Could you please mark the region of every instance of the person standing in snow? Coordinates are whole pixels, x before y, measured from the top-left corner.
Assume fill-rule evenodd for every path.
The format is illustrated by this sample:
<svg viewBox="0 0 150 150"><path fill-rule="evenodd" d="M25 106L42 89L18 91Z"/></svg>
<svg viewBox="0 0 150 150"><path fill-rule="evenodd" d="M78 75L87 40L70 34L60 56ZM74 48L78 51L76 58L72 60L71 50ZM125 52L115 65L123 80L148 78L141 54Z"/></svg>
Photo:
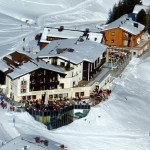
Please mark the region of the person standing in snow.
<svg viewBox="0 0 150 150"><path fill-rule="evenodd" d="M13 118L14 128L15 126L15 118Z"/></svg>

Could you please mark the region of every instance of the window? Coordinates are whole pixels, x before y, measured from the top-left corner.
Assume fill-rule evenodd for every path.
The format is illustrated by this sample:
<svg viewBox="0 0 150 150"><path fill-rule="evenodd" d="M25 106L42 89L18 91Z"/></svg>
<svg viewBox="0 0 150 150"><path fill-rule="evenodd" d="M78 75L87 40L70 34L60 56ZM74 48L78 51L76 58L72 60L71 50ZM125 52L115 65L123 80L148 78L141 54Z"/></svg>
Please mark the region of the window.
<svg viewBox="0 0 150 150"><path fill-rule="evenodd" d="M35 88L33 87L29 89L31 90L29 91L34 91Z"/></svg>
<svg viewBox="0 0 150 150"><path fill-rule="evenodd" d="M114 40L111 40L111 43L114 43Z"/></svg>
<svg viewBox="0 0 150 150"><path fill-rule="evenodd" d="M128 37L128 33L124 33L124 37Z"/></svg>
<svg viewBox="0 0 150 150"><path fill-rule="evenodd" d="M34 78L31 82L33 85L35 83L35 79Z"/></svg>
<svg viewBox="0 0 150 150"><path fill-rule="evenodd" d="M80 96L84 96L84 92L82 92L81 91Z"/></svg>
<svg viewBox="0 0 150 150"><path fill-rule="evenodd" d="M31 76L34 76L35 74L35 72L33 72L32 71Z"/></svg>
<svg viewBox="0 0 150 150"><path fill-rule="evenodd" d="M75 95L75 97L79 97L79 92L76 92Z"/></svg>
<svg viewBox="0 0 150 150"><path fill-rule="evenodd" d="M32 95L32 99L36 99L36 95Z"/></svg>
<svg viewBox="0 0 150 150"><path fill-rule="evenodd" d="M52 99L53 97L53 95L49 95L49 98Z"/></svg>
<svg viewBox="0 0 150 150"><path fill-rule="evenodd" d="M21 89L21 93L26 93L26 89Z"/></svg>
<svg viewBox="0 0 150 150"><path fill-rule="evenodd" d="M22 96L22 101L25 101L26 100L26 96Z"/></svg>
<svg viewBox="0 0 150 150"><path fill-rule="evenodd" d="M40 83L43 83L43 81L44 80L40 79Z"/></svg>
<svg viewBox="0 0 150 150"><path fill-rule="evenodd" d="M53 81L57 80L55 79L57 78L53 77Z"/></svg>
<svg viewBox="0 0 150 150"><path fill-rule="evenodd" d="M58 98L58 94L54 94L54 98Z"/></svg>
<svg viewBox="0 0 150 150"><path fill-rule="evenodd" d="M98 58L98 64L100 62L100 58Z"/></svg>
<svg viewBox="0 0 150 150"><path fill-rule="evenodd" d="M109 76L107 79L107 84L109 81Z"/></svg>
<svg viewBox="0 0 150 150"><path fill-rule="evenodd" d="M64 62L60 62L60 66L63 67L65 66L65 63Z"/></svg>
<svg viewBox="0 0 150 150"><path fill-rule="evenodd" d="M21 81L21 85L27 84L27 81L23 81L25 80Z"/></svg>
<svg viewBox="0 0 150 150"><path fill-rule="evenodd" d="M26 93L27 91L27 81L25 81L24 78L21 82L21 86L20 91L22 93Z"/></svg>
<svg viewBox="0 0 150 150"><path fill-rule="evenodd" d="M97 41L97 38L95 37L94 41Z"/></svg>
<svg viewBox="0 0 150 150"><path fill-rule="evenodd" d="M114 36L115 34L115 32L111 32L111 35Z"/></svg>
<svg viewBox="0 0 150 150"><path fill-rule="evenodd" d="M64 89L64 83L60 83L60 88Z"/></svg>
<svg viewBox="0 0 150 150"><path fill-rule="evenodd" d="M75 81L73 81L73 88L75 85Z"/></svg>
<svg viewBox="0 0 150 150"><path fill-rule="evenodd" d="M59 94L59 98L62 98L63 96L63 94Z"/></svg>
<svg viewBox="0 0 150 150"><path fill-rule="evenodd" d="M48 41L52 41L53 39L54 38L50 37L47 36L46 40Z"/></svg>
<svg viewBox="0 0 150 150"><path fill-rule="evenodd" d="M136 52L133 52L133 55L136 55Z"/></svg>
<svg viewBox="0 0 150 150"><path fill-rule="evenodd" d="M94 64L95 68L96 68L97 65L96 60Z"/></svg>
<svg viewBox="0 0 150 150"><path fill-rule="evenodd" d="M64 93L63 95L64 97L68 97L68 93Z"/></svg>
<svg viewBox="0 0 150 150"><path fill-rule="evenodd" d="M31 96L27 96L27 100L31 100Z"/></svg>

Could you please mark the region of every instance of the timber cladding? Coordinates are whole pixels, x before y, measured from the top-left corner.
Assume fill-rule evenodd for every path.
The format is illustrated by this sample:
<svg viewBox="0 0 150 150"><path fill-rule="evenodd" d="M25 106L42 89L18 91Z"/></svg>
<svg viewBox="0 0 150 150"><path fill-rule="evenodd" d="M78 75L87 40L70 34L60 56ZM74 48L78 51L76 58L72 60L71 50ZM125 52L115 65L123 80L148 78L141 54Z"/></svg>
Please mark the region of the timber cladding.
<svg viewBox="0 0 150 150"><path fill-rule="evenodd" d="M119 28L114 28L116 29L112 29L104 31L104 37L105 45L110 46L128 47L134 47L138 45L140 43L141 37L143 34L143 32L139 33L141 34L135 35L134 35L124 30Z"/></svg>

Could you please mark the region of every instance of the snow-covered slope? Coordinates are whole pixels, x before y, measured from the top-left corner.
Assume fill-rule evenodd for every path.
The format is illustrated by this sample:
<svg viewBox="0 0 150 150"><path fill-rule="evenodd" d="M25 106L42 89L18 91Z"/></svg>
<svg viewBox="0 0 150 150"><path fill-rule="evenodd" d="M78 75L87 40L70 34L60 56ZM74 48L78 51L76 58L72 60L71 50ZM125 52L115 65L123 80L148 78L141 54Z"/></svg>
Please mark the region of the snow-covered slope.
<svg viewBox="0 0 150 150"><path fill-rule="evenodd" d="M90 0L54 0L56 1L51 0L47 1L48 0L11 0L3 1L5 0L0 0L0 19L1 17L0 24L0 48L3 49L13 49L17 46L21 47L22 40L24 37L28 37L28 41L30 41L30 39L34 38L34 35L42 30L45 25L54 25L54 24L58 26L68 24L72 24L72 25L91 22L94 21L102 21L102 22L106 21L107 16L107 12L104 8L102 4L102 0L94 0L96 1Z"/></svg>
<svg viewBox="0 0 150 150"><path fill-rule="evenodd" d="M117 0L81 0L45 0L4 0L0 0L0 18L2 18L0 21L0 35L0 48L3 49L11 49L21 45L22 40L24 37L28 37L28 41L37 33L41 30L42 30L44 26L49 25L53 25L57 26L64 25L73 25L73 26L82 24L91 24L93 21L96 26L97 22L100 24L103 23L107 20L109 10ZM145 0L144 1L148 2L149 1Z"/></svg>
<svg viewBox="0 0 150 150"><path fill-rule="evenodd" d="M99 14L106 13L103 6L101 6L102 0L98 0L94 1L90 0L54 0L56 1L50 0L28 0L9 0L5 1L1 0L0 1L1 10L0 11L8 15L13 16L19 19L26 18L30 18L34 20L38 18L40 16L46 14L52 14L62 12L64 13L65 11L72 10L72 13L74 13L73 11L77 12L85 9L93 12L93 10L96 11L98 10ZM78 16L79 18L82 16ZM94 5L94 10L93 8Z"/></svg>
<svg viewBox="0 0 150 150"><path fill-rule="evenodd" d="M123 74L121 80L119 77L116 81L116 87L109 100L97 106L92 108L88 116L84 119L78 120L69 125L53 131L48 131L44 125L35 121L31 116L26 113L10 113L0 108L0 140L9 140L21 134L34 134L41 135L63 144L67 145L70 150L86 150L90 149L95 150L149 150L150 144L150 135L149 137L150 129L150 97L150 80L149 76L150 70L149 66L150 62L150 53L149 56L139 59L132 60L129 66ZM70 0L35 0L0 0L0 50L11 49L15 49L22 46L22 38L27 37L29 41L34 38L34 34L38 33L44 26L49 24L56 25L68 24L72 25L79 24L87 24L98 21L105 21L107 18L107 12L112 6L115 0ZM12 120L15 116L16 120L16 127L13 126ZM149 2L149 0L144 0L144 2Z"/></svg>

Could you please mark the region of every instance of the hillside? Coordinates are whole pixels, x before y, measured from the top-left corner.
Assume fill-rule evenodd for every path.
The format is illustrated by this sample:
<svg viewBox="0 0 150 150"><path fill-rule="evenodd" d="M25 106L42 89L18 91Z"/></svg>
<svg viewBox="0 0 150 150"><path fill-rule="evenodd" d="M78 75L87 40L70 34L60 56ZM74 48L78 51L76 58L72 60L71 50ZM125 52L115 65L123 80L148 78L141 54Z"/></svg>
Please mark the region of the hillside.
<svg viewBox="0 0 150 150"><path fill-rule="evenodd" d="M150 62L150 53L146 53L142 58L133 59L123 73L121 78L117 78L114 90L108 101L106 101L92 108L85 122L85 118L77 120L71 124L49 132L42 123L36 122L28 113L10 113L0 107L0 114L1 118L0 123L0 141L8 141L20 135L41 135L47 138L66 145L69 150L144 150L149 150L150 144L150 93L150 80L149 76L150 70L149 66ZM3 51L6 49L15 50L21 48L24 36L28 42L33 39L35 34L41 31L45 25L68 25L72 26L77 25L85 26L103 22L106 21L109 9L112 7L115 0L110 1L110 0L55 0L56 1L48 0L0 0L0 50ZM15 128L12 120L14 117L16 120ZM149 4L149 0L144 0L145 4Z"/></svg>
<svg viewBox="0 0 150 150"><path fill-rule="evenodd" d="M73 1L65 0L57 0L53 1L51 0L47 2L46 0L37 0L36 2L33 0L8 0L6 1L0 0L0 19L1 17L0 24L0 40L1 38L0 44L0 48L3 49L14 49L19 46L22 42L23 37L28 37L28 41L30 41L34 36L34 35L42 30L44 26L49 25L54 25L58 26L63 25L70 25L91 24L92 21L96 22L95 25L98 22L105 22L107 17L107 12L102 5L103 1L98 0L94 1L90 0L71 0Z"/></svg>

